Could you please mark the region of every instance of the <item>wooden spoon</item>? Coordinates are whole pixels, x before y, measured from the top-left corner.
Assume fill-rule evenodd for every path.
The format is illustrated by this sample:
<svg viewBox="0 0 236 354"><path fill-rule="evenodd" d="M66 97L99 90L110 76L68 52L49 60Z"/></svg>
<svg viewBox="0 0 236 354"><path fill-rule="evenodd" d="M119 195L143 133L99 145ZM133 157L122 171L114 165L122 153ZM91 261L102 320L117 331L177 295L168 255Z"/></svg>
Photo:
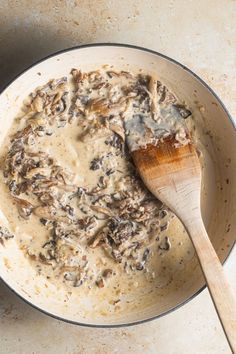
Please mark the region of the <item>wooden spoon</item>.
<svg viewBox="0 0 236 354"><path fill-rule="evenodd" d="M176 141L172 138L167 138L157 146L151 145L132 152L132 156L140 175L148 189L177 215L185 226L188 232L194 246L213 301L220 320L232 351L236 354L236 300L232 290L226 278L220 261L209 239L202 220L200 204L201 180L201 169L196 149L192 143L180 147L176 147Z"/></svg>

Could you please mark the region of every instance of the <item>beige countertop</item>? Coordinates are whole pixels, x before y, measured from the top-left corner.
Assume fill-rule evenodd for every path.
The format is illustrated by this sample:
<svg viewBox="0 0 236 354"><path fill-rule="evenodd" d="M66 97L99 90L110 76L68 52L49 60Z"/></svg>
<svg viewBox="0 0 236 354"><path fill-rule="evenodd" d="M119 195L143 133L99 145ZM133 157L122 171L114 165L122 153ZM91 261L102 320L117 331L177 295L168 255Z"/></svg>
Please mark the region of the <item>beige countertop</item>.
<svg viewBox="0 0 236 354"><path fill-rule="evenodd" d="M116 42L134 44L150 48L172 57L186 65L203 78L218 94L234 117L236 117L236 27L235 22L236 0L200 0L196 1L186 0L100 0L34 1L0 0L0 89L20 71L36 60L63 48L90 42ZM127 353L188 354L228 354L230 351L216 315L207 290L203 291L199 296L184 306L168 315L152 322L128 328L116 329L98 329L84 328L64 323L49 317L30 307L0 283L0 353L7 354L99 354ZM236 291L236 247L225 265L225 270Z"/></svg>

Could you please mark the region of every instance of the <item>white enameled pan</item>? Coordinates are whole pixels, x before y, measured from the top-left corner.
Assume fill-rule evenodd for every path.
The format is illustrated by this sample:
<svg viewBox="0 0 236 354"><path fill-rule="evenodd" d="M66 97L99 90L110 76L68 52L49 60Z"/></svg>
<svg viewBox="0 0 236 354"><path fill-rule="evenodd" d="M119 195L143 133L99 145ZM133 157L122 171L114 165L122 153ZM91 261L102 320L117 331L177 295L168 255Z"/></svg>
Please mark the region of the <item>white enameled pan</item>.
<svg viewBox="0 0 236 354"><path fill-rule="evenodd" d="M37 63L22 73L4 89L0 96L0 144L8 132L14 118L18 114L24 98L37 87L45 83L50 79L68 75L72 68L79 68L85 71L96 69L105 64L110 64L119 69L134 71L141 69L150 74L154 73L191 107L196 127L199 133L201 143L205 150L203 166L204 180L202 199L203 216L212 242L222 262L228 257L235 241L236 226L236 135L234 123L226 109L218 97L203 81L187 68L173 60L153 51L128 45L112 44L97 44L77 47L57 53ZM118 311L106 311L106 302L96 305L96 298L84 297L75 294L68 299L64 290L46 282L42 276L37 276L34 268L24 256L16 240L12 239L6 242L4 247L0 245L0 277L12 290L31 305L48 314L66 321L82 325L101 326L120 326L143 322L163 315L183 304L198 294L205 286L200 267L192 249L190 241L188 241L188 249L173 246L173 257L168 259L171 271L171 280L165 286L153 289L149 285L141 292L134 286L128 302ZM188 238L188 234L179 234L176 228L176 240ZM180 266L181 258L185 257L188 251L188 263L184 266Z"/></svg>

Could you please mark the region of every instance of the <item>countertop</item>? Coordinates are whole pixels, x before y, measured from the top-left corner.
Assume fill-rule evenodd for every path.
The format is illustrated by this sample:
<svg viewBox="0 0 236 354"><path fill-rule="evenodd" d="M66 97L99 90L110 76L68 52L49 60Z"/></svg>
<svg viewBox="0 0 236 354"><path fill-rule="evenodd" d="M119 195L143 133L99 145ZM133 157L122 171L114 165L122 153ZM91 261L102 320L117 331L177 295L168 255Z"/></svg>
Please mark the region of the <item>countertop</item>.
<svg viewBox="0 0 236 354"><path fill-rule="evenodd" d="M121 42L143 46L156 50L177 60L189 67L205 80L218 94L234 117L236 117L236 29L235 22L236 0L148 0L144 1L138 0L79 0L55 1L33 0L9 1L0 0L0 89L19 72L36 60L58 50L75 45L96 42ZM123 329L94 329L75 326L48 317L26 304L0 282L0 353L5 354L111 354L115 353L200 354L228 354L230 351L212 304L207 290L185 305L169 315L145 324ZM225 265L225 271L236 291L236 247Z"/></svg>

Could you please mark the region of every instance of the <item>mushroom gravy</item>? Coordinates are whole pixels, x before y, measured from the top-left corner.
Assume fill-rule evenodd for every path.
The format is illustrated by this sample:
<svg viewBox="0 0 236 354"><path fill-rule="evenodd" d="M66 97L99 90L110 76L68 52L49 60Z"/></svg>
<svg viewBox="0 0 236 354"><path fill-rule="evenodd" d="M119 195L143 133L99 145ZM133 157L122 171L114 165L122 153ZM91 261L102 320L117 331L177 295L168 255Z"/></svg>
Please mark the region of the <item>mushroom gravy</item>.
<svg viewBox="0 0 236 354"><path fill-rule="evenodd" d="M160 139L174 133L177 141L184 144L187 140L183 120L192 113L163 84L147 75L140 74L136 75L129 72L101 70L85 73L73 69L70 76L54 80L35 90L24 103L21 116L16 118L9 135L5 140L1 155L1 209L9 223L9 230L4 227L0 228L0 242L4 242L15 235L22 251L39 273L52 280L56 280L74 287L86 286L89 290L94 286L100 288L106 287L112 279L117 282L122 281L121 275L133 278L140 274L150 280L156 277L156 258L165 256L171 249L171 235L176 216L150 194L141 181L132 162L126 143L139 124L148 126L151 131L153 121L161 127L131 146L131 150Z"/></svg>

